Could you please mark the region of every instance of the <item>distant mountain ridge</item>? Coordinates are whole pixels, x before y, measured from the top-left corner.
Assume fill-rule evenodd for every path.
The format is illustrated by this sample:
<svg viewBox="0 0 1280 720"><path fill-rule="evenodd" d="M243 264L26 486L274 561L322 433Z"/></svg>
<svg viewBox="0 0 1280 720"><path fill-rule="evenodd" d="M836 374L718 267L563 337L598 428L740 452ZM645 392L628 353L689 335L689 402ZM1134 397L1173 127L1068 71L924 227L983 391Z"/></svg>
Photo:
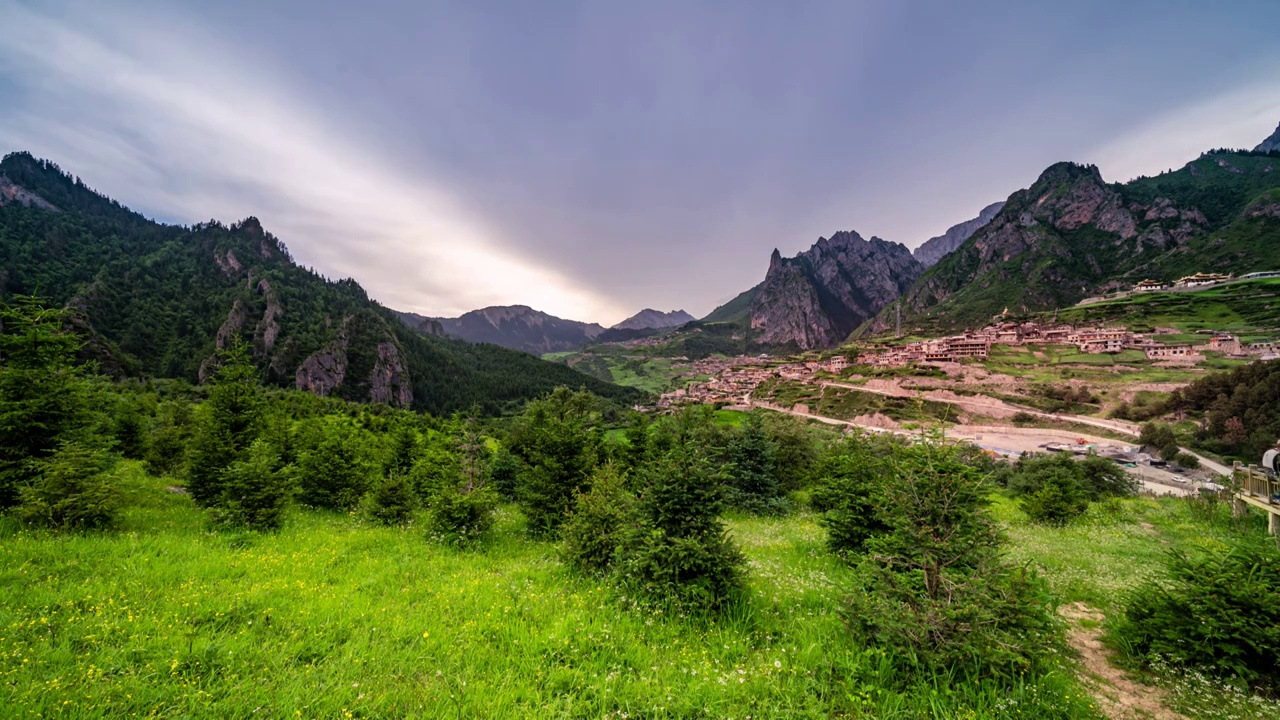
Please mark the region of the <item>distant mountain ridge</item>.
<svg viewBox="0 0 1280 720"><path fill-rule="evenodd" d="M647 308L614 325L611 329L618 330L632 330L663 329L681 326L696 319L684 310L675 310L668 312L663 312Z"/></svg>
<svg viewBox="0 0 1280 720"><path fill-rule="evenodd" d="M931 267L960 246L979 229L989 223L1004 206L1004 202L1000 201L989 205L982 209L977 217L952 226L942 235L930 239L915 249L912 254L925 268Z"/></svg>
<svg viewBox="0 0 1280 720"><path fill-rule="evenodd" d="M408 318L411 325L425 328L429 333L434 323L444 335L474 343L485 343L536 355L580 349L605 330L601 325L559 318L523 305L493 306L468 312L456 318L428 318L410 313L399 313L402 319Z"/></svg>

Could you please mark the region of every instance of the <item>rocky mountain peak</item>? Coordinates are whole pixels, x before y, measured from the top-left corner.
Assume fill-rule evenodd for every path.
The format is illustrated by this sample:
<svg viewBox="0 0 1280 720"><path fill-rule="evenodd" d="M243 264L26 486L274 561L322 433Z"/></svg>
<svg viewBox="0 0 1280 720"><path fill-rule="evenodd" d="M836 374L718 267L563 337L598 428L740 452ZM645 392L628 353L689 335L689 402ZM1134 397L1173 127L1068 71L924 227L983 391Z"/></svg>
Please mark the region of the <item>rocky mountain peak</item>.
<svg viewBox="0 0 1280 720"><path fill-rule="evenodd" d="M1274 133L1253 149L1256 152L1273 152L1280 151L1280 125L1278 125Z"/></svg>
<svg viewBox="0 0 1280 720"><path fill-rule="evenodd" d="M821 238L808 250L784 260L776 249L771 256L769 270L750 303L749 321L759 343L770 345L791 345L801 349L829 347L842 341L860 324L873 316L899 296L923 272L923 266L913 258L905 246L877 238L867 241L855 231L841 231L828 238Z"/></svg>
<svg viewBox="0 0 1280 720"><path fill-rule="evenodd" d="M981 210L977 217L952 226L942 235L931 238L914 250L913 255L924 267L929 268L962 245L967 239L984 226L991 222L1005 205L1003 201L989 204Z"/></svg>

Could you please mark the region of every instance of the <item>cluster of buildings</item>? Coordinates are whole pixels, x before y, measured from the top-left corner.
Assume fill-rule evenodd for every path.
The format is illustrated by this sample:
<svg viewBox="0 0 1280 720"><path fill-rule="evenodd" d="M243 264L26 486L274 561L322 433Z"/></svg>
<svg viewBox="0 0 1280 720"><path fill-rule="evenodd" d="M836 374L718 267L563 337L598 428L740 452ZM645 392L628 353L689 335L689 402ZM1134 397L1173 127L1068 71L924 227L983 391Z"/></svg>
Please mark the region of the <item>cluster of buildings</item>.
<svg viewBox="0 0 1280 720"><path fill-rule="evenodd" d="M850 366L850 362L845 356L834 356L827 359L780 363L766 355L729 358L709 358L692 363L692 369L683 376L712 376L704 380L691 382L685 387L659 396L657 407L661 409L684 403L742 403L759 384L774 378L790 380L808 380L820 372L839 374Z"/></svg>
<svg viewBox="0 0 1280 720"><path fill-rule="evenodd" d="M1167 290L1177 288L1191 288L1209 286L1228 281L1233 279L1231 275L1225 275L1217 273L1195 273L1171 282L1151 280L1144 280L1134 285L1134 290L1138 292L1147 292ZM1256 272L1255 276L1266 276L1268 275Z"/></svg>

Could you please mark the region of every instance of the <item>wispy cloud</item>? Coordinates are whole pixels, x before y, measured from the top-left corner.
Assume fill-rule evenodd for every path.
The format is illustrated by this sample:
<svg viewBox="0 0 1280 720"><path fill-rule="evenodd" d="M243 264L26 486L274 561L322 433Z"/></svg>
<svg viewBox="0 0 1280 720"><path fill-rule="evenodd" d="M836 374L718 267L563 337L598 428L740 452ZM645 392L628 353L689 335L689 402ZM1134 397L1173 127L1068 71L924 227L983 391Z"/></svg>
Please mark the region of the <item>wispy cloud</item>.
<svg viewBox="0 0 1280 720"><path fill-rule="evenodd" d="M1181 167L1205 151L1218 148L1251 149L1273 132L1280 117L1280 83L1274 79L1280 76L1280 66L1274 66L1257 78L1204 99L1199 99L1143 122L1086 154L1082 161L1096 163L1108 182L1125 181L1141 175L1151 176Z"/></svg>
<svg viewBox="0 0 1280 720"><path fill-rule="evenodd" d="M454 314L486 305L525 303L561 316L610 322L627 314L612 302L510 246L442 182L433 181L429 171L409 175L362 145L350 122L292 92L265 67L256 67L239 50L157 18L91 12L87 7L57 13L0 1L0 77L17 95L0 113L0 143L8 150L26 149L51 159L125 203L187 223L213 218L230 221L255 214L301 261L332 277L354 276L376 298L395 308L435 314Z"/></svg>

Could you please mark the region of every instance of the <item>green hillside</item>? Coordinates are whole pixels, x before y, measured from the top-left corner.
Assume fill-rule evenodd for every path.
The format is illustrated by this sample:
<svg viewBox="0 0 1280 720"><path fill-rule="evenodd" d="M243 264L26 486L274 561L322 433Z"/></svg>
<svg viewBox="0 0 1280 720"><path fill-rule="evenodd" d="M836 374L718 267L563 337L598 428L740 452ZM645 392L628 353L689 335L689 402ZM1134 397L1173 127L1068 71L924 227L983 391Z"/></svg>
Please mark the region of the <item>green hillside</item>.
<svg viewBox="0 0 1280 720"><path fill-rule="evenodd" d="M1118 299L1074 307L1057 313L1060 321L1076 323L1122 323L1135 330L1143 331L1158 327L1172 327L1187 333L1209 330L1231 332L1247 339L1270 338L1280 335L1280 277L1237 282L1193 292L1163 292L1139 293Z"/></svg>
<svg viewBox="0 0 1280 720"><path fill-rule="evenodd" d="M712 323L721 322L736 322L746 319L749 313L751 304L760 289L760 284L741 293L726 303L718 307L701 320L705 322Z"/></svg>
<svg viewBox="0 0 1280 720"><path fill-rule="evenodd" d="M1014 193L995 219L923 275L901 300L905 331L929 334L983 324L1007 308L1016 314L1069 307L1089 296L1125 288L1144 278L1169 280L1198 271L1240 274L1280 268L1280 153L1216 151L1207 153L1178 170L1124 184L1104 184L1097 169L1064 162L1047 169L1031 188ZM858 331L863 335L885 331L893 326L896 307L892 305Z"/></svg>
<svg viewBox="0 0 1280 720"><path fill-rule="evenodd" d="M621 388L520 352L423 335L408 328L390 311L377 303L353 280L331 281L294 263L285 247L252 218L229 226L213 221L188 228L155 223L96 193L49 162L16 152L0 162L0 180L41 197L55 209L10 202L0 206L0 295L33 294L79 309L81 334L90 340L86 351L111 375L199 379L207 359L238 336L254 348L255 361L266 383L287 388L298 384L298 371L313 357L313 385L333 381L323 360L335 362L344 370L329 392L343 399L399 401L409 398L415 408L443 414L477 405L493 413L563 385L584 386L596 393L628 403L642 396L637 390Z"/></svg>

